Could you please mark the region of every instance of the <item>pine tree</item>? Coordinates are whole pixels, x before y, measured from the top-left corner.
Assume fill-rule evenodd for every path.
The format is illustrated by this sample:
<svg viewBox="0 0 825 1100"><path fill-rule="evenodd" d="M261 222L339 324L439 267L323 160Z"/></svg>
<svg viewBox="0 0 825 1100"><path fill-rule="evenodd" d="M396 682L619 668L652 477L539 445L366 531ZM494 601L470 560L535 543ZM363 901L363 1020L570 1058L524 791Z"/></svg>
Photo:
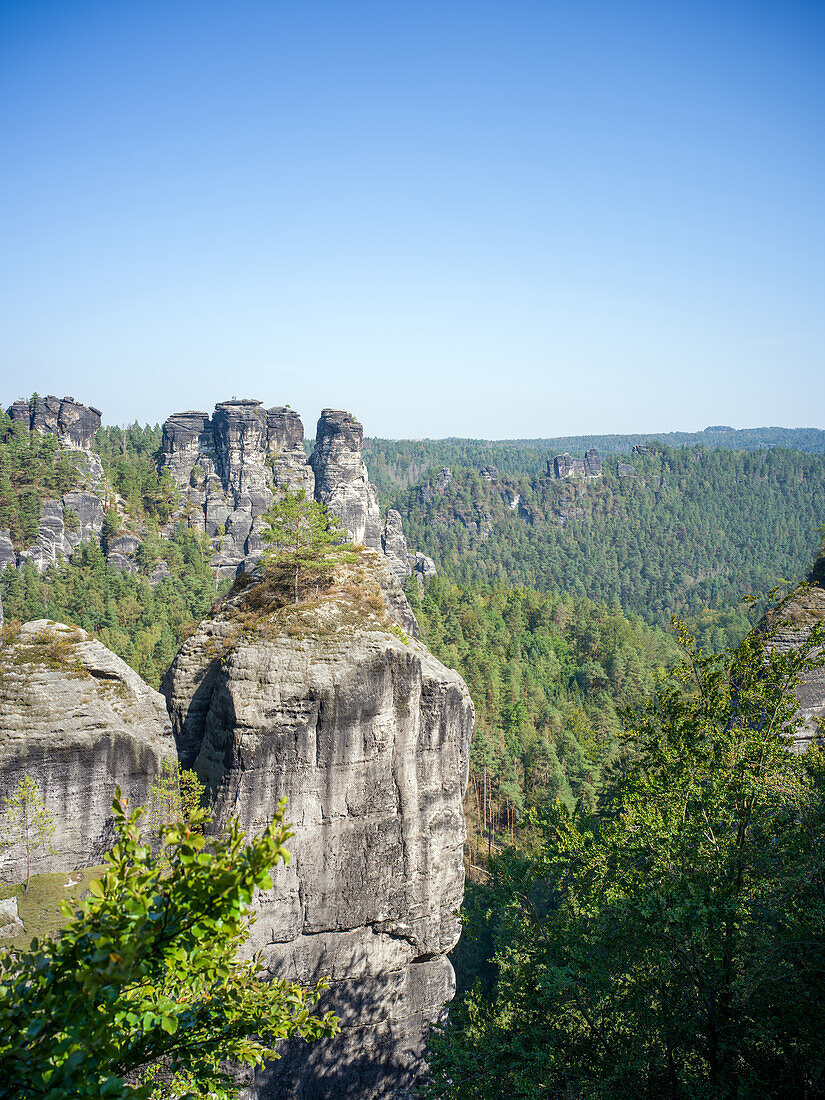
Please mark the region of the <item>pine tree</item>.
<svg viewBox="0 0 825 1100"><path fill-rule="evenodd" d="M317 584L330 573L335 563L354 559L354 553L346 550L347 534L336 517L330 515L323 504L308 498L302 489L292 492L287 491L263 516L262 540L268 545L262 557L263 568L273 573L283 570L290 576L293 592L293 600L297 605L302 584L313 579Z"/></svg>

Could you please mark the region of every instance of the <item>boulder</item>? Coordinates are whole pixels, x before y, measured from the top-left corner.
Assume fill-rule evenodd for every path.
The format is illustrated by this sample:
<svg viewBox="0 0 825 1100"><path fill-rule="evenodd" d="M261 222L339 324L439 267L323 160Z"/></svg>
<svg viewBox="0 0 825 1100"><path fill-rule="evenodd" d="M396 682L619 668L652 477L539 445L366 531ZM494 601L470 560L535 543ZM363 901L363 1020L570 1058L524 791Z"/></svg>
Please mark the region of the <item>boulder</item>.
<svg viewBox="0 0 825 1100"><path fill-rule="evenodd" d="M69 870L98 863L112 839L111 803L117 784L133 805L145 804L162 758L175 752L163 696L149 688L129 666L86 632L44 619L26 624L0 648L0 796L8 797L26 774L36 781L48 809L57 816L58 830L52 843L59 854L42 860L37 870ZM20 853L12 848L5 855L4 878L21 874Z"/></svg>

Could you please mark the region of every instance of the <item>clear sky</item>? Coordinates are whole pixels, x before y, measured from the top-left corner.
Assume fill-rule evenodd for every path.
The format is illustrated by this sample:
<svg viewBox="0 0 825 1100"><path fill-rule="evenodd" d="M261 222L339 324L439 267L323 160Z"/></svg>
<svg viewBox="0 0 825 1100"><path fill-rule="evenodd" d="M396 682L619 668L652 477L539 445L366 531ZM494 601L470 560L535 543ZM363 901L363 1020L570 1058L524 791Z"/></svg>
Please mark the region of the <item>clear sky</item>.
<svg viewBox="0 0 825 1100"><path fill-rule="evenodd" d="M106 422L148 421L238 395L298 408L311 434L321 406L347 407L374 436L529 437L589 432L695 430L712 423L825 427L825 3L697 2L374 0L130 0L0 0L0 397L5 403L33 392L67 394L102 408Z"/></svg>

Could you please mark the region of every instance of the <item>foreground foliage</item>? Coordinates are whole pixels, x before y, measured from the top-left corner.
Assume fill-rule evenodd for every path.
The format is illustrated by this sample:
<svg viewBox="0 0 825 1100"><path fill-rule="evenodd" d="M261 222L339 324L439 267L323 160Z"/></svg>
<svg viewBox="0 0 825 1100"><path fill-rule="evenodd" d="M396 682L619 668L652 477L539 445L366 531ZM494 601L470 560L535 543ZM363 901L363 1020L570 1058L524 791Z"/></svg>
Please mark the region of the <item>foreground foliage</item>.
<svg viewBox="0 0 825 1100"><path fill-rule="evenodd" d="M276 1055L274 1044L283 1037L300 1036L308 1040L336 1033L337 1018L311 1014L319 992L282 980L262 981L260 958L238 959L238 951L247 938L253 890L271 888L270 867L290 856L284 845L291 834L283 822L284 802L265 833L247 843L236 820L207 844L196 828L204 819L203 811L193 811L189 829L182 822L163 829L163 867L140 838L140 810L128 813L118 794L113 806L118 840L107 860L108 870L62 933L25 953L4 955L0 992L0 1096L22 1100L27 1097L61 1100L84 1097L139 1098L232 1098L236 1091L221 1065L225 1058L255 1066Z"/></svg>
<svg viewBox="0 0 825 1100"><path fill-rule="evenodd" d="M451 1009L448 1025L432 1039L432 1079L424 1094L430 1097L473 1098L605 1097L809 1098L825 1096L825 998L825 759L816 747L801 757L790 751L788 737L800 724L793 690L800 677L823 663L823 629L817 626L806 645L786 656L770 650L770 638L752 630L737 650L707 657L682 633L687 659L627 725L637 752L600 815L568 810L560 801L542 822L543 842L538 855L505 855L494 864L481 925L495 945L493 976Z"/></svg>

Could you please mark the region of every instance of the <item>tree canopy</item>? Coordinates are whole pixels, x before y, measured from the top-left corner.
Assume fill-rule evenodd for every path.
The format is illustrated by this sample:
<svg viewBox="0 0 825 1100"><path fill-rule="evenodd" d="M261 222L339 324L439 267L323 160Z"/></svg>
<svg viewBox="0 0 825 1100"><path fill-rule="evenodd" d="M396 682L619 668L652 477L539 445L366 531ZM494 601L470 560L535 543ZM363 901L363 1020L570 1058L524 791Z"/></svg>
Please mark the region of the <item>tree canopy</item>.
<svg viewBox="0 0 825 1100"><path fill-rule="evenodd" d="M784 655L771 648L771 635L752 630L736 651L706 656L683 632L686 659L638 712L625 718L634 751L595 813L556 802L541 820L542 844L532 856L512 852L493 861L490 885L477 891L476 912L494 945L493 972L450 1011L449 1023L432 1040L432 1077L425 1095L463 1100L479 1097L707 1097L820 1097L825 1091L825 1054L823 1050L825 959L825 761L819 749L795 756L788 740L800 723L793 687L822 660L823 629L818 626L801 648Z"/></svg>
<svg viewBox="0 0 825 1100"><path fill-rule="evenodd" d="M311 1012L319 993L282 979L265 980L260 956L240 960L237 953L247 938L254 890L271 888L270 867L289 858L283 800L272 823L260 836L247 841L236 819L219 836L206 841L200 830L204 811L193 811L189 820L162 827L163 862L155 858L140 834L140 809L129 813L118 792L113 807L118 840L107 858L108 870L60 934L24 952L3 955L0 982L0 1097L66 1100L87 1097L127 1100L209 1097L226 1100L236 1094L225 1060L257 1065L277 1055L276 1042L291 1035L311 1039L335 1034L338 1020L329 1013L320 1017Z"/></svg>
<svg viewBox="0 0 825 1100"><path fill-rule="evenodd" d="M270 573L282 571L289 577L292 585L294 602L297 603L303 587L310 582L318 584L329 575L335 563L353 555L345 549L348 537L339 520L328 513L324 505L308 497L303 489L294 491L285 491L262 517L263 522L261 536L266 545L261 564Z"/></svg>

